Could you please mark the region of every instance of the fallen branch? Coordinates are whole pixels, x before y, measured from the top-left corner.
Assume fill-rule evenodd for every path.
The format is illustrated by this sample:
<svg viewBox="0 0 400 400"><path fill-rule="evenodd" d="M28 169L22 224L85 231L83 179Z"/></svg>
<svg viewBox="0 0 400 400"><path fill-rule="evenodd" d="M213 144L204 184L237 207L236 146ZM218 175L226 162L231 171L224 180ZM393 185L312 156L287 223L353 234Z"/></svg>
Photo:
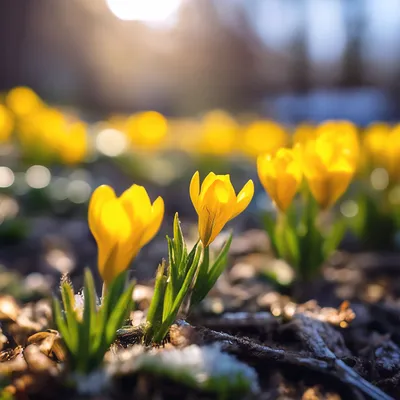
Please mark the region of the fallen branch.
<svg viewBox="0 0 400 400"><path fill-rule="evenodd" d="M242 338L200 327L193 327L182 321L179 325L189 327L198 335L204 343L220 343L224 351L237 356L241 359L255 359L285 365L289 365L306 368L310 371L322 373L349 386L353 389L357 389L370 399L375 400L393 400L393 398L383 392L378 388L361 377L351 368L327 349L328 353L324 359L309 357L293 352L288 351L281 349L276 349L263 345L255 343L246 338Z"/></svg>

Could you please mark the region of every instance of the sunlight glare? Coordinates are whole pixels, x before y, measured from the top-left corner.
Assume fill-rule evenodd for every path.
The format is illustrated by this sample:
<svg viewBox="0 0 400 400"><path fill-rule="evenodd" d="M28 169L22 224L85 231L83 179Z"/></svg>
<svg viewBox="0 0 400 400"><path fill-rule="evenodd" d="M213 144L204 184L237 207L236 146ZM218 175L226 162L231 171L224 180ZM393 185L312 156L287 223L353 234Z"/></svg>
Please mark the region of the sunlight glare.
<svg viewBox="0 0 400 400"><path fill-rule="evenodd" d="M163 23L175 15L183 0L106 0L107 5L113 14L118 18L125 21L132 20L150 23Z"/></svg>

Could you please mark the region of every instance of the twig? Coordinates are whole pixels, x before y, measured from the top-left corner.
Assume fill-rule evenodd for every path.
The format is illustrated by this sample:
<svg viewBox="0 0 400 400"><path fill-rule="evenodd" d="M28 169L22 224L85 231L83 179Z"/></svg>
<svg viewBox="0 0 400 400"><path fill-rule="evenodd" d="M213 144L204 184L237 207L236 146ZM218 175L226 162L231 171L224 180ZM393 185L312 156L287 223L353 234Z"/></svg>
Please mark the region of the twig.
<svg viewBox="0 0 400 400"><path fill-rule="evenodd" d="M303 367L309 370L319 372L334 378L348 385L361 391L364 395L373 400L393 400L393 398L383 392L378 388L365 380L332 353L329 358L324 360L305 356L300 354L270 347L252 342L248 339L244 338L240 338L224 333L217 332L206 328L201 328L191 327L197 332L201 334L202 339L206 342L220 342L224 351L246 358L255 358L260 360Z"/></svg>

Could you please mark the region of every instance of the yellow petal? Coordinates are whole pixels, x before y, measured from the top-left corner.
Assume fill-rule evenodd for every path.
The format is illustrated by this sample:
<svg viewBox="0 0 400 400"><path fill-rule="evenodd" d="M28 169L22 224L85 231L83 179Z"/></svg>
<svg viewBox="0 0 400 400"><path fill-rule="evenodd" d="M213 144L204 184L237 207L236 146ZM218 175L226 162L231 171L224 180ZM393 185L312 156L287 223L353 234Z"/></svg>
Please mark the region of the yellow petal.
<svg viewBox="0 0 400 400"><path fill-rule="evenodd" d="M198 202L200 191L200 182L199 173L200 172L196 171L191 180L190 185L190 198L197 213L198 211Z"/></svg>
<svg viewBox="0 0 400 400"><path fill-rule="evenodd" d="M218 235L230 218L236 202L236 196L232 193L233 187L218 178L210 185L204 195L199 214L199 234L204 246L208 246L215 238Z"/></svg>
<svg viewBox="0 0 400 400"><path fill-rule="evenodd" d="M317 202L322 209L330 208L344 193L347 189L350 183L353 175L343 171L338 171L332 173L324 178L316 179L309 180L309 186L312 193Z"/></svg>
<svg viewBox="0 0 400 400"><path fill-rule="evenodd" d="M135 233L141 236L142 232L144 228L147 224L151 215L151 202L146 190L143 186L141 186L134 184L122 194L119 200L124 208L129 217Z"/></svg>
<svg viewBox="0 0 400 400"><path fill-rule="evenodd" d="M336 203L339 198L345 193L351 181L353 176L352 171L351 173L344 171L339 171L332 174L330 181L331 188L330 199L328 206L331 206Z"/></svg>
<svg viewBox="0 0 400 400"><path fill-rule="evenodd" d="M251 201L253 197L254 193L254 184L252 180L249 180L238 194L235 209L231 217L232 220L234 218L241 213L247 208Z"/></svg>
<svg viewBox="0 0 400 400"><path fill-rule="evenodd" d="M281 211L285 212L289 206L291 204L299 186L299 181L291 174L283 174L277 179L280 179L279 185L277 185L276 202L278 207Z"/></svg>
<svg viewBox="0 0 400 400"><path fill-rule="evenodd" d="M216 177L216 175L212 172L210 172L206 177L203 182L201 186L199 197L199 198L200 203L204 197L204 196L211 184L215 181Z"/></svg>
<svg viewBox="0 0 400 400"><path fill-rule="evenodd" d="M96 240L100 239L99 238L99 233L97 228L102 207L105 203L111 200L116 198L115 192L110 186L106 185L101 185L94 191L91 197L88 210L88 219L89 227L92 233Z"/></svg>
<svg viewBox="0 0 400 400"><path fill-rule="evenodd" d="M105 282L108 283L115 277L125 270L131 260L124 256L125 250L129 244L132 232L132 228L127 214L118 199L113 199L103 204L100 211L98 223L98 229L100 237L98 241L99 255L98 266L100 274ZM107 262L112 250L117 245L115 256L112 262Z"/></svg>
<svg viewBox="0 0 400 400"><path fill-rule="evenodd" d="M292 201L295 194L300 184L302 176L301 166L299 160L300 144L293 149L282 148L278 150L274 157L269 156L265 156L258 159L258 173L262 184L269 195L279 210L285 212Z"/></svg>
<svg viewBox="0 0 400 400"><path fill-rule="evenodd" d="M164 202L162 198L158 197L153 204L152 209L152 213L151 218L142 238L140 243L140 247L142 247L148 243L157 233L161 225L163 219L164 213Z"/></svg>

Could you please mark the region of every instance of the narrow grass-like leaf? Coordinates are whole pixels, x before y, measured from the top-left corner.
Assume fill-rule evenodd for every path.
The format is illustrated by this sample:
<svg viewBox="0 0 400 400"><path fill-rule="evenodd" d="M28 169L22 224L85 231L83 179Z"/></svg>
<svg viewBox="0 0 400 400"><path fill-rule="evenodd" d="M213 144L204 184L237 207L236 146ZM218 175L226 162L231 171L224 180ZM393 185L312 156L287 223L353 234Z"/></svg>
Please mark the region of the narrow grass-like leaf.
<svg viewBox="0 0 400 400"><path fill-rule="evenodd" d="M273 217L272 219L271 213L264 213L263 218L264 226L266 231L267 231L271 245L272 248L275 254L275 255L279 257L280 255L277 242L276 241L276 221Z"/></svg>
<svg viewBox="0 0 400 400"><path fill-rule="evenodd" d="M84 290L83 289L84 303L83 318L79 325L79 341L78 345L79 353L79 358L82 372L85 372L88 368L87 364L90 358L92 351L91 347L93 344L92 336L95 331L96 317L97 312L96 307L96 299L97 297L92 274L89 269L85 269Z"/></svg>
<svg viewBox="0 0 400 400"><path fill-rule="evenodd" d="M156 275L154 293L148 310L147 317L147 321L151 323L155 318L157 311L159 307L159 303L163 300L165 289L166 278L164 274L165 268L165 261L163 261L158 267Z"/></svg>
<svg viewBox="0 0 400 400"><path fill-rule="evenodd" d="M102 342L102 339L105 334L108 319L119 298L124 291L126 280L127 272L125 271L118 276L114 280L106 290L104 295L102 299L102 303L97 314L96 329L94 335L92 350L92 354L96 354L98 352Z"/></svg>
<svg viewBox="0 0 400 400"><path fill-rule="evenodd" d="M172 308L167 317L163 322L161 326L155 334L153 339L155 343L161 343L167 334L170 327L173 323L186 296L190 288L197 269L201 253L201 248L198 243L195 247L195 254L193 258L192 263L186 276L182 286L175 300Z"/></svg>
<svg viewBox="0 0 400 400"><path fill-rule="evenodd" d="M128 287L124 293L119 299L108 320L106 332L106 340L107 348L112 344L115 339L117 329L121 327L129 314L133 307L133 300L132 295L135 283L133 281Z"/></svg>
<svg viewBox="0 0 400 400"><path fill-rule="evenodd" d="M168 248L168 259L170 264L175 264L175 256L173 239L171 239L168 235L166 236Z"/></svg>
<svg viewBox="0 0 400 400"><path fill-rule="evenodd" d="M55 324L62 337L63 341L65 342L66 346L70 353L71 353L72 346L71 339L67 325L65 320L62 314L60 303L58 299L53 299L53 315Z"/></svg>
<svg viewBox="0 0 400 400"><path fill-rule="evenodd" d="M336 250L342 240L347 228L347 224L345 220L337 220L333 225L330 233L325 239L323 247L323 251L325 258L329 257L332 253L332 252Z"/></svg>
<svg viewBox="0 0 400 400"><path fill-rule="evenodd" d="M199 246L201 246L200 241L198 240L181 265L181 268L179 282L179 286L182 286L188 272L192 265L197 253Z"/></svg>
<svg viewBox="0 0 400 400"><path fill-rule="evenodd" d="M200 303L212 288L226 267L227 263L227 258L230 247L232 242L233 236L231 234L221 250L215 261L213 262L212 266L208 268L208 274L202 277L200 281L197 276L191 299L191 307L192 307ZM208 259L210 255L206 254L206 258Z"/></svg>
<svg viewBox="0 0 400 400"><path fill-rule="evenodd" d="M110 286L107 290L107 294L106 296L107 300L106 302L107 306L106 313L106 317L107 319L113 309L116 305L121 295L124 291L126 284L128 271L124 271L114 279Z"/></svg>
<svg viewBox="0 0 400 400"><path fill-rule="evenodd" d="M168 286L166 289L166 297L168 297L168 302L171 302L173 297L175 297L180 284L179 279L179 272L180 266L177 262L176 258L174 241L167 236L168 250L169 255L168 276Z"/></svg>
<svg viewBox="0 0 400 400"><path fill-rule="evenodd" d="M84 292L84 304L85 308L84 313L84 320L89 317L90 327L90 332L94 332L97 320L97 295L94 282L93 276L89 268L85 269ZM88 316L85 314L88 307Z"/></svg>
<svg viewBox="0 0 400 400"><path fill-rule="evenodd" d="M61 292L66 319L70 341L71 349L72 352L77 352L78 348L78 323L75 309L74 308L74 304L75 302L73 289L69 281L64 280L61 284Z"/></svg>
<svg viewBox="0 0 400 400"><path fill-rule="evenodd" d="M162 318L163 321L166 317L166 316L170 311L173 305L174 298L176 297L174 287L174 283L171 277L171 275L169 278L165 279L165 287L164 300ZM170 266L167 268L171 268L171 264ZM177 290L179 289L178 287Z"/></svg>
<svg viewBox="0 0 400 400"><path fill-rule="evenodd" d="M300 257L299 243L298 236L296 232L294 227L293 227L288 223L283 231L284 234L285 248L288 254L288 258L296 267L299 263Z"/></svg>
<svg viewBox="0 0 400 400"><path fill-rule="evenodd" d="M208 246L204 248L203 253L203 257L199 266L198 269L195 283L194 283L192 296L197 296L196 292L202 287L207 284L207 278L209 271L210 255L209 251L209 247Z"/></svg>
<svg viewBox="0 0 400 400"><path fill-rule="evenodd" d="M149 330L146 334L151 337L150 329L153 333L158 327L162 321L165 298L165 294L167 282L167 278L164 274L165 266L165 260L159 266L157 271L154 292L150 305L147 316L147 321L149 325ZM167 304L167 308L172 306L168 305Z"/></svg>
<svg viewBox="0 0 400 400"><path fill-rule="evenodd" d="M174 250L175 261L178 265L183 261L185 254L184 255L186 247L179 219L178 213L175 213L173 225L174 243Z"/></svg>
<svg viewBox="0 0 400 400"><path fill-rule="evenodd" d="M221 250L217 258L210 269L208 282L209 286L209 291L215 283L226 267L227 266L227 262L228 252L229 252L233 237L232 233Z"/></svg>

